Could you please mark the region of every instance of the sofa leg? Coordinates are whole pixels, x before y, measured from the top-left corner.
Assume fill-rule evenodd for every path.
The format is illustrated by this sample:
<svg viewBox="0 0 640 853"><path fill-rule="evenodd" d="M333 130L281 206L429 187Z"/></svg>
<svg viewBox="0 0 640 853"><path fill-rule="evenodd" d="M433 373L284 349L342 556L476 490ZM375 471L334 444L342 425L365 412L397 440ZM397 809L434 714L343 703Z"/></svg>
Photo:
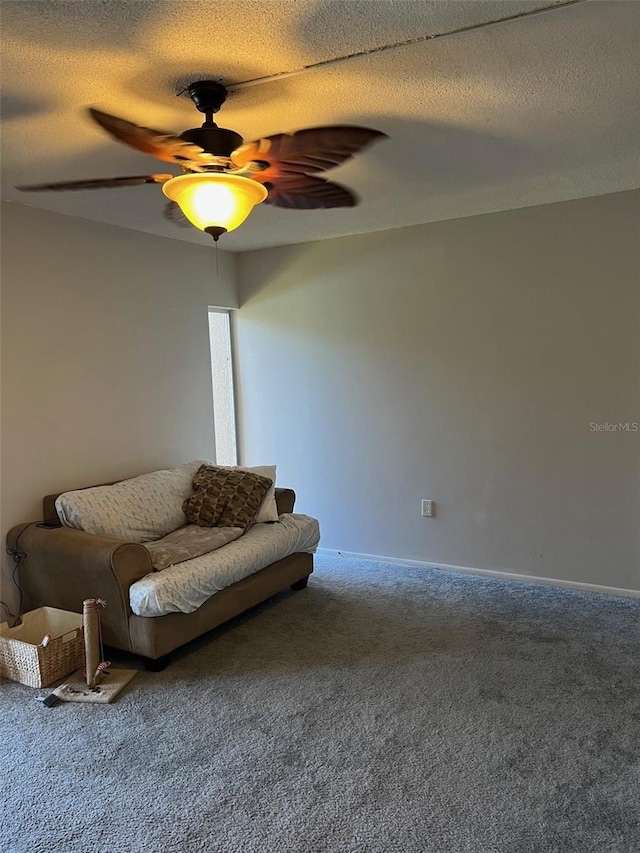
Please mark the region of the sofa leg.
<svg viewBox="0 0 640 853"><path fill-rule="evenodd" d="M291 589L295 591L301 590L307 587L309 575L297 581L291 585Z"/></svg>
<svg viewBox="0 0 640 853"><path fill-rule="evenodd" d="M145 670L151 672L159 672L165 669L170 661L170 655L168 654L155 659L144 657L142 659Z"/></svg>

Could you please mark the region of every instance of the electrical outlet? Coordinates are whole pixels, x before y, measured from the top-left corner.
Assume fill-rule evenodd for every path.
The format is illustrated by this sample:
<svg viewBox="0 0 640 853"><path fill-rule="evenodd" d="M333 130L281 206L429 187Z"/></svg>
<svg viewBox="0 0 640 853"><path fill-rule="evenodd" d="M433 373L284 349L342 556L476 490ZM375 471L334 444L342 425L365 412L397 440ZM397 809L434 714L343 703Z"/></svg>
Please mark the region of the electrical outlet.
<svg viewBox="0 0 640 853"><path fill-rule="evenodd" d="M421 513L423 517L433 517L435 514L435 502L431 500L423 499L421 503L421 507L422 509Z"/></svg>

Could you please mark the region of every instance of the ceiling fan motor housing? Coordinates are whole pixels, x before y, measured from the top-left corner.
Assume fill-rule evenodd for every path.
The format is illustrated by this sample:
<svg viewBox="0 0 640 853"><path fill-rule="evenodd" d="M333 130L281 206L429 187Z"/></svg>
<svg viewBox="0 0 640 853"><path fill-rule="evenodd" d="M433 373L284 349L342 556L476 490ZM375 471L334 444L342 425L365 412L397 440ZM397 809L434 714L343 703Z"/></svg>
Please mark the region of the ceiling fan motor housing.
<svg viewBox="0 0 640 853"><path fill-rule="evenodd" d="M217 156L225 157L229 157L231 153L243 143L243 139L239 134L232 130L217 127L213 122L211 125L206 124L199 128L195 128L187 130L179 135L181 139L195 144L199 146L205 151Z"/></svg>
<svg viewBox="0 0 640 853"><path fill-rule="evenodd" d="M190 129L181 134L180 138L199 146L205 151L219 157L229 157L232 152L242 144L243 138L234 131L218 127L213 120L213 115L218 112L227 97L227 90L222 84L211 80L204 80L194 82L188 86L188 93L197 109L205 115L205 121L202 127Z"/></svg>

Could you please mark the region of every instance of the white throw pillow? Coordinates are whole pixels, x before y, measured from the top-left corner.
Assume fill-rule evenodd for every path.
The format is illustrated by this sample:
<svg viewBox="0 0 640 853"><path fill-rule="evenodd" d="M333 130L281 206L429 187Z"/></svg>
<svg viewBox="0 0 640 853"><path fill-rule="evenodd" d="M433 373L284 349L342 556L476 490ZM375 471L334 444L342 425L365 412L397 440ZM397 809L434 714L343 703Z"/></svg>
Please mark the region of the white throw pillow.
<svg viewBox="0 0 640 853"><path fill-rule="evenodd" d="M271 522L279 520L279 514L277 506L275 494L276 480L276 465L270 466L259 466L255 467L239 466L217 466L234 470L251 472L266 477L272 481L272 485L267 492L252 524L263 522Z"/></svg>

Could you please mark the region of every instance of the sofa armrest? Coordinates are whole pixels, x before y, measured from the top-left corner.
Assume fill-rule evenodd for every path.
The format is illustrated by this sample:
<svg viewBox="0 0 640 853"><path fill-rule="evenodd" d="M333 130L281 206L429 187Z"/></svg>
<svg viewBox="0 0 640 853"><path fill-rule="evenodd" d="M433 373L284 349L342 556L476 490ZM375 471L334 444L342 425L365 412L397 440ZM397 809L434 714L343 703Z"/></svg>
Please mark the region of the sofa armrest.
<svg viewBox="0 0 640 853"><path fill-rule="evenodd" d="M276 502L279 514L292 513L294 508L296 497L295 491L291 489L275 487L275 492Z"/></svg>
<svg viewBox="0 0 640 853"><path fill-rule="evenodd" d="M103 642L123 648L130 648L128 619L131 614L129 602L129 586L153 570L149 553L143 546L64 527L48 529L31 523L14 527L7 536L7 545L26 555L20 563L19 580L24 596L23 611L42 606L50 606L75 612L82 612L82 601L87 598L102 598L108 603L102 614Z"/></svg>

